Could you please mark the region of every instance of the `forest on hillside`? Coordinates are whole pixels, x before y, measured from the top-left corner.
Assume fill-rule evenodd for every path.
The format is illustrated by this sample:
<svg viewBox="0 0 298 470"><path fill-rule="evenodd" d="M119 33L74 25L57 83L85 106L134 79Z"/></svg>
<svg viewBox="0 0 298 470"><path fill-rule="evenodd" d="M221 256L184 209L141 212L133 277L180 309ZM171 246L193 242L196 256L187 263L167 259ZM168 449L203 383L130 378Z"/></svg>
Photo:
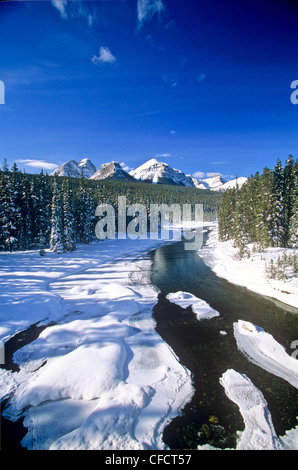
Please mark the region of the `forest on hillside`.
<svg viewBox="0 0 298 470"><path fill-rule="evenodd" d="M234 246L238 248L240 258L249 256L248 244L252 244L256 250L261 251L268 247L296 248L298 244L298 160L289 155L284 166L279 158L273 169L265 167L262 173L257 172L249 178L241 188L237 187L225 192L222 200L218 216L219 230L220 241L234 240Z"/></svg>
<svg viewBox="0 0 298 470"><path fill-rule="evenodd" d="M49 176L42 171L38 174L29 174L19 171L15 163L10 170L5 161L0 174L0 251L7 251L37 249L43 250L47 248L60 253L74 250L77 243L89 243L95 239L95 227L98 219L95 215L96 207L100 204L109 204L113 206L117 217L118 196L125 196L127 205L138 204L144 204L149 218L151 204L189 204L193 207L197 204L202 204L206 221L215 220L222 196L222 194L212 191L172 185L154 185L150 183L101 180L90 180L83 177L79 178Z"/></svg>

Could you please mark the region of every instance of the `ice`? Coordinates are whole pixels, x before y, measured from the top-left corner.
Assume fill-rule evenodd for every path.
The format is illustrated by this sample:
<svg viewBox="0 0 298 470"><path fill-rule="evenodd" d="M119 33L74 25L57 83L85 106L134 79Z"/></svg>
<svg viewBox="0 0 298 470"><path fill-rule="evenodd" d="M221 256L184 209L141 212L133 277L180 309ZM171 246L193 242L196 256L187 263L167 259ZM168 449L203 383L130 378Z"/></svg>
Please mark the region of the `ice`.
<svg viewBox="0 0 298 470"><path fill-rule="evenodd" d="M205 319L209 319L214 317L219 316L219 312L210 307L210 305L203 300L198 298L192 294L187 292L181 291L176 291L178 292L168 294L166 297L169 301L176 304L185 309L191 306L194 313L195 313L198 320Z"/></svg>

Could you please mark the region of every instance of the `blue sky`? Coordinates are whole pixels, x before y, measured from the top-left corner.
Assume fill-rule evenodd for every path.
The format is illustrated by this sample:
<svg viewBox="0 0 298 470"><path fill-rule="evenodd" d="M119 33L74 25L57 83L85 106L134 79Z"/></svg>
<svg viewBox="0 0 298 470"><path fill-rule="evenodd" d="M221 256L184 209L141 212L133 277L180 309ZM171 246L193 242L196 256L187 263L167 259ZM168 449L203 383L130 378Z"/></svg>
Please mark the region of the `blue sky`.
<svg viewBox="0 0 298 470"><path fill-rule="evenodd" d="M19 168L28 172L39 172L41 165L47 171L70 159L90 158L97 167L113 159L133 169L153 156L186 173L203 177L218 172L227 177L247 176L267 166L272 169L279 157L284 163L288 155L298 156L298 106L291 103L291 82L298 79L298 48L297 3L289 0L153 0L57 1L9 1L0 3L0 80L5 84L5 104L0 104L0 164L6 158L10 166L16 161Z"/></svg>

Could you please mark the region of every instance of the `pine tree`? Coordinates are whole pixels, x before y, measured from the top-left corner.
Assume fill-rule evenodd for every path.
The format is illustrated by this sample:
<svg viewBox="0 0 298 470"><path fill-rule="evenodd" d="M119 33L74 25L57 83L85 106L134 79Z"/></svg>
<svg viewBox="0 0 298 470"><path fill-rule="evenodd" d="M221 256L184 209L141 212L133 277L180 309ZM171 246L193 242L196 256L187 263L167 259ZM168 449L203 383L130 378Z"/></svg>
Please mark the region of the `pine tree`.
<svg viewBox="0 0 298 470"><path fill-rule="evenodd" d="M289 239L290 223L293 213L293 200L295 175L294 172L294 160L292 156L293 155L289 155L284 168L284 176L283 197L284 205L283 210L284 214L283 221L283 228L284 226L283 235L283 246L287 246Z"/></svg>
<svg viewBox="0 0 298 470"><path fill-rule="evenodd" d="M272 189L272 230L271 237L274 246L282 246L284 238L284 178L281 160L279 158L273 170Z"/></svg>
<svg viewBox="0 0 298 470"><path fill-rule="evenodd" d="M52 204L51 228L50 245L50 249L58 253L63 253L65 250L65 240L63 226L63 216L62 207L59 195L59 190L58 186L57 177L54 177L53 189Z"/></svg>
<svg viewBox="0 0 298 470"><path fill-rule="evenodd" d="M292 207L292 214L289 223L289 245L293 247L298 247L298 161L296 161L294 169L294 182L293 186Z"/></svg>
<svg viewBox="0 0 298 470"><path fill-rule="evenodd" d="M72 190L70 188L68 182L62 186L63 194L63 223L64 229L65 251L74 251L76 248L76 227L74 211L74 203Z"/></svg>

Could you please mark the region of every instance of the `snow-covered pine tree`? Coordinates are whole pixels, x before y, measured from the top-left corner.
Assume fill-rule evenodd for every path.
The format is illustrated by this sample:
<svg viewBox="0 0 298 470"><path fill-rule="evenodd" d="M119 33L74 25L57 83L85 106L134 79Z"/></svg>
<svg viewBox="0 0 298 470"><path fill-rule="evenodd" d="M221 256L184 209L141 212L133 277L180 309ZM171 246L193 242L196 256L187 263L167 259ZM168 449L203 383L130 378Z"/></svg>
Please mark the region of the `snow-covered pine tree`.
<svg viewBox="0 0 298 470"><path fill-rule="evenodd" d="M292 202L292 214L290 219L289 230L289 245L297 249L298 245L298 160L296 160L294 168L294 184Z"/></svg>
<svg viewBox="0 0 298 470"><path fill-rule="evenodd" d="M52 203L51 210L52 208L51 223L50 248L53 252L54 251L58 253L63 253L65 250L65 240L63 226L63 213L62 208L59 191L58 181L56 176L54 176L53 189Z"/></svg>
<svg viewBox="0 0 298 470"><path fill-rule="evenodd" d="M41 170L40 174L32 181L31 186L33 211L34 237L35 244L41 249L43 249L48 245L50 237L51 229L51 202L52 196L50 190L50 185L48 179L49 177Z"/></svg>
<svg viewBox="0 0 298 470"><path fill-rule="evenodd" d="M20 250L27 250L33 247L33 208L31 190L30 184L26 175L23 175L20 182L21 188L21 216L19 236L19 241L18 245Z"/></svg>
<svg viewBox="0 0 298 470"><path fill-rule="evenodd" d="M284 238L284 178L282 164L279 158L273 170L272 187L272 198L271 215L272 223L271 234L272 244L275 246L282 246Z"/></svg>
<svg viewBox="0 0 298 470"><path fill-rule="evenodd" d="M17 209L15 206L15 199L14 188L12 182L11 174L8 170L1 173L1 201L0 208L1 206L0 216L1 234L1 238L0 242L2 247L2 249L12 251L17 242L17 220L18 214Z"/></svg>
<svg viewBox="0 0 298 470"><path fill-rule="evenodd" d="M294 160L292 156L293 155L289 155L284 168L283 175L284 173L283 197L284 205L283 210L284 214L283 221L283 246L285 247L288 245L290 228L290 224L293 213L293 207L294 183L295 178L294 169L295 171L294 164Z"/></svg>
<svg viewBox="0 0 298 470"><path fill-rule="evenodd" d="M63 221L64 233L65 251L74 251L76 248L76 224L74 212L74 201L72 191L69 185L68 181L62 185L63 199Z"/></svg>

